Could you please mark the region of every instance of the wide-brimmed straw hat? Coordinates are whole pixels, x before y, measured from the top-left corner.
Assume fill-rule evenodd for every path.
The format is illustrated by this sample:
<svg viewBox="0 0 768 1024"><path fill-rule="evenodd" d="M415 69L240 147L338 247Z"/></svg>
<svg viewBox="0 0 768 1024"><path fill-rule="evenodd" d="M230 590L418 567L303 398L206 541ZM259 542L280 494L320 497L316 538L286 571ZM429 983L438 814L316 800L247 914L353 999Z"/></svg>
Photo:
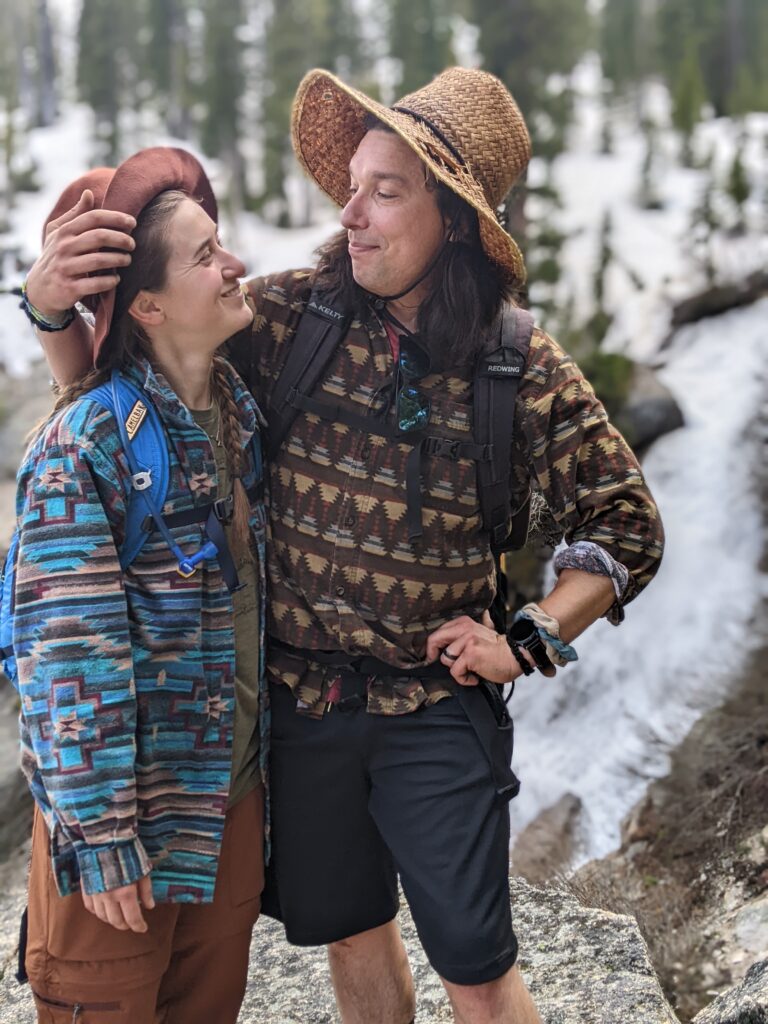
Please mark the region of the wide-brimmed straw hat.
<svg viewBox="0 0 768 1024"><path fill-rule="evenodd" d="M352 88L324 69L310 70L299 85L292 109L292 141L299 161L327 195L339 206L345 206L349 196L349 162L365 133L364 119L370 113L392 129L419 157L436 177L477 211L482 245L489 258L501 268L507 278L521 283L525 278L524 260L518 246L500 224L496 211L530 159L531 145L525 121L509 91L495 76L480 70L455 67L444 71L426 86L402 98L390 109Z"/></svg>
<svg viewBox="0 0 768 1024"><path fill-rule="evenodd" d="M170 190L180 190L199 202L213 221L217 222L217 203L207 176L200 162L188 152L174 147L153 147L139 151L115 168L97 168L82 175L65 188L45 222L43 237L48 224L75 206L85 189L90 189L94 196L94 207L117 211L137 217L150 202L161 193ZM107 292L84 297L83 302L95 315L93 362L96 367L104 341L109 333L115 306L115 288Z"/></svg>

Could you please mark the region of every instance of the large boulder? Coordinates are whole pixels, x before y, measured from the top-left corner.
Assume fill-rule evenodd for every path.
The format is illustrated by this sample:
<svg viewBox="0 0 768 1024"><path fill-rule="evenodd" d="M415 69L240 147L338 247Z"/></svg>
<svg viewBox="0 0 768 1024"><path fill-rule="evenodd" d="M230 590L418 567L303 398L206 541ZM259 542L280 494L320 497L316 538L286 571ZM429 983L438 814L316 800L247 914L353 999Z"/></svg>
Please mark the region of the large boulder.
<svg viewBox="0 0 768 1024"><path fill-rule="evenodd" d="M693 1024L768 1024L768 960L763 960L752 965L741 983L719 996L705 1009L694 1018Z"/></svg>
<svg viewBox="0 0 768 1024"><path fill-rule="evenodd" d="M643 451L656 439L684 425L683 414L673 394L652 369L644 364L635 364L627 399L615 419L617 427L622 431L636 451Z"/></svg>
<svg viewBox="0 0 768 1024"><path fill-rule="evenodd" d="M572 894L558 889L536 889L514 878L510 883L510 893L521 950L520 965L546 1024L678 1024L662 993L634 919L581 906ZM329 1024L338 1020L323 949L297 949L286 944L278 925L265 919L256 928L252 947L249 986L239 1021L243 1024ZM0 988L0 1024L33 1024L35 1018L28 986L20 987L14 980L15 961L13 940L23 899L23 857L17 856L12 863L14 878L0 867L0 949L4 968ZM418 1001L417 1024L448 1022L453 1019L442 986L422 954L409 913L401 911L401 924L415 975Z"/></svg>

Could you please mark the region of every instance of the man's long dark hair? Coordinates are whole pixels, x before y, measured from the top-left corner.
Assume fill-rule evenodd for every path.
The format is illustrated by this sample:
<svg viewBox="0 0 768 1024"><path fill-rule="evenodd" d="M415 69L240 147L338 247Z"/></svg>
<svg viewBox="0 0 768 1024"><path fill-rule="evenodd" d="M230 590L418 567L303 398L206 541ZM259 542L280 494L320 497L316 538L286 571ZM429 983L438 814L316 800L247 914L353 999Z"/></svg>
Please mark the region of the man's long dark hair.
<svg viewBox="0 0 768 1024"><path fill-rule="evenodd" d="M454 370L472 366L485 345L488 331L505 301L514 300L518 290L514 284L506 281L495 264L487 257L481 245L477 214L463 199L429 173L425 166L426 187L435 193L439 210L446 224L452 224L451 240L444 245L430 276L432 287L418 310L417 332L430 353L433 369ZM339 302L363 319L370 314L370 306L374 298L354 281L346 231L340 231L317 250L318 262L314 282L321 287L339 291ZM370 114L365 123L367 130L392 130Z"/></svg>

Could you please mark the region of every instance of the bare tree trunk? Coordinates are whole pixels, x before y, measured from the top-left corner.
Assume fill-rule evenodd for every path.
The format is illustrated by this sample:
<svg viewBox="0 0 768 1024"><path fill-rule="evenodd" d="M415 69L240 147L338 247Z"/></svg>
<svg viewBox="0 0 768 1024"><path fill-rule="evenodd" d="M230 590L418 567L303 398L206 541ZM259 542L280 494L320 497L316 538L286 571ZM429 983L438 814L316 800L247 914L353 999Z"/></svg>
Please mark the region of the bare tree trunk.
<svg viewBox="0 0 768 1024"><path fill-rule="evenodd" d="M55 87L55 63L53 45L52 29L46 0L37 0L38 58L38 81L37 124L41 126L49 126L55 121L57 114L57 107Z"/></svg>

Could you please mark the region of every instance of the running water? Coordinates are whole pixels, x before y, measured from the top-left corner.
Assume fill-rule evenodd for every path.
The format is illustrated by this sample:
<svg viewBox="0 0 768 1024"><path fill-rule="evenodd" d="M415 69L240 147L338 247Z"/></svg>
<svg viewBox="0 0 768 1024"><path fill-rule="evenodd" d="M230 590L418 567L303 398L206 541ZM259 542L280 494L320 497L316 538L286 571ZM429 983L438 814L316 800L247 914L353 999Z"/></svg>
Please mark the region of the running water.
<svg viewBox="0 0 768 1024"><path fill-rule="evenodd" d="M748 657L755 613L767 578L758 569L763 543L762 511L756 469L768 405L768 298L753 305L679 330L661 376L682 407L687 426L657 441L643 462L645 474L661 510L667 537L666 554L655 582L627 610L626 621L617 629L601 621L575 643L581 660L550 681L536 676L519 683L512 705L516 723L515 767L522 780L521 794L511 805L513 835L565 793L574 793L583 803L582 858L601 857L617 847L621 820L643 794L650 780L667 774L671 752L703 712L725 700Z"/></svg>

